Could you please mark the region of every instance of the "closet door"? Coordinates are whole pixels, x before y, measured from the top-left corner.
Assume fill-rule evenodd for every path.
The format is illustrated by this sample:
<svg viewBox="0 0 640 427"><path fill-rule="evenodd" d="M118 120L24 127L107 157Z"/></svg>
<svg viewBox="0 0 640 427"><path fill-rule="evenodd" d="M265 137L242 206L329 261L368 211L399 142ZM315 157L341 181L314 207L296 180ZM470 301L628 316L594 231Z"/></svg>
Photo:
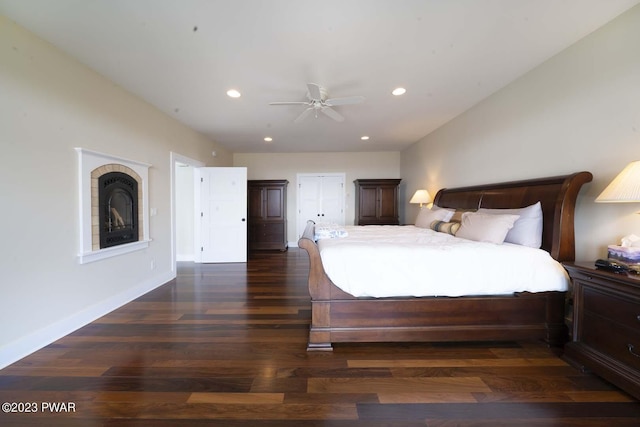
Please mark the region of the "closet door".
<svg viewBox="0 0 640 427"><path fill-rule="evenodd" d="M320 222L330 222L343 225L345 221L344 214L345 195L344 194L344 174L298 174L298 190L297 194L298 208L298 217L297 224L298 238L303 233L308 220L312 220L317 223Z"/></svg>
<svg viewBox="0 0 640 427"><path fill-rule="evenodd" d="M345 221L344 214L344 176L323 176L322 179L320 200L321 198L321 214L324 222L329 222L344 226Z"/></svg>
<svg viewBox="0 0 640 427"><path fill-rule="evenodd" d="M297 237L299 238L304 231L308 220L312 220L319 223L321 219L320 213L321 209L321 201L320 196L322 183L318 176L298 176L298 190L297 194L298 208L297 231Z"/></svg>

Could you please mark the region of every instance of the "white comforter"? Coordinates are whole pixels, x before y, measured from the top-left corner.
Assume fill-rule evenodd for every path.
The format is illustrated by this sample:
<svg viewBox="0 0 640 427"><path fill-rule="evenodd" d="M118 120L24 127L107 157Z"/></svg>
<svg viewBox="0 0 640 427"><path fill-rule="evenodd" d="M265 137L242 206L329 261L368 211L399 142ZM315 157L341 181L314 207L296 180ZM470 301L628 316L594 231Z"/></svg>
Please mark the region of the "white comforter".
<svg viewBox="0 0 640 427"><path fill-rule="evenodd" d="M427 229L410 226L347 226L348 237L322 240L318 244L325 271L333 283L349 294L359 297L432 296L491 295L511 294L515 292L567 291L569 280L564 268L544 250L506 243L501 245L471 241Z"/></svg>

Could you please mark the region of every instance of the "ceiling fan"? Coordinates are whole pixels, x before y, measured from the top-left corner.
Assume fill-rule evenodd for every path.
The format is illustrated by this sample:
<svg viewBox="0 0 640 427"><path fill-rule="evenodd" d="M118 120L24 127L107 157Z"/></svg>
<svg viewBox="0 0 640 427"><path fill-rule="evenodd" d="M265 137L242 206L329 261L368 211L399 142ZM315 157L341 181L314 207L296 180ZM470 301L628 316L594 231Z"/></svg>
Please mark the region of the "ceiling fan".
<svg viewBox="0 0 640 427"><path fill-rule="evenodd" d="M318 119L318 112L322 112L329 117L339 122L344 121L344 117L332 108L333 106L355 104L363 102L365 98L362 96L358 96L334 98L327 98L328 94L325 88L315 83L307 83L307 95L308 101L296 101L272 102L268 105L305 105L308 107L294 120L295 124L301 121L313 112Z"/></svg>

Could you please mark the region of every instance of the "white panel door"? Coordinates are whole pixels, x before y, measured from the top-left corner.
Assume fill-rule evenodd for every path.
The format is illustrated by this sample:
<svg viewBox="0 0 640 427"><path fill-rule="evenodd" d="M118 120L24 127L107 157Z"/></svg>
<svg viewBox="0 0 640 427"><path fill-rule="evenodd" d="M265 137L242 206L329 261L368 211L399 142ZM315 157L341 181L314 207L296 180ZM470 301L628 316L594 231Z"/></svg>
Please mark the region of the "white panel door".
<svg viewBox="0 0 640 427"><path fill-rule="evenodd" d="M322 184L321 199L322 203L321 214L323 221L334 223L340 225L344 225L345 221L344 208L344 201L345 197L344 192L344 176L322 176Z"/></svg>
<svg viewBox="0 0 640 427"><path fill-rule="evenodd" d="M298 192L297 196L298 204L298 212L297 225L298 237L300 237L304 231L308 220L312 220L317 223L320 222L329 222L341 225L345 224L344 211L344 182L345 178L344 174L298 174Z"/></svg>
<svg viewBox="0 0 640 427"><path fill-rule="evenodd" d="M206 263L247 262L247 170L243 167L207 167L196 169L196 199L196 223L200 225L196 229L196 262ZM198 239L200 243L198 248Z"/></svg>
<svg viewBox="0 0 640 427"><path fill-rule="evenodd" d="M321 180L316 176L299 176L298 181L298 225L297 223L298 238L303 234L307 220L320 221L320 214L321 206L319 194L321 194Z"/></svg>

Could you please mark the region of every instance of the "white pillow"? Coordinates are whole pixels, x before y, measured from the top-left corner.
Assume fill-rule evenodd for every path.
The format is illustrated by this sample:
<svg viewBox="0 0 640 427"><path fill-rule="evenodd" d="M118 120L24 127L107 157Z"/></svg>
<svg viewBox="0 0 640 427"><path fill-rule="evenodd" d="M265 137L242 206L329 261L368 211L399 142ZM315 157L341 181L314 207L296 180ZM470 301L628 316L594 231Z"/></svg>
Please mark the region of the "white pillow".
<svg viewBox="0 0 640 427"><path fill-rule="evenodd" d="M507 234L504 241L534 248L540 248L542 244L543 216L540 201L534 204L523 208L513 209L490 209L482 208L478 209L478 213L499 214L515 214L521 216L515 223L513 227Z"/></svg>
<svg viewBox="0 0 640 427"><path fill-rule="evenodd" d="M461 225L455 236L457 237L477 241L499 244L503 243L508 232L513 226L515 222L519 217L518 215L507 214L503 215L499 214L490 214L474 212L465 212L462 217Z"/></svg>
<svg viewBox="0 0 640 427"><path fill-rule="evenodd" d="M431 223L434 221L442 221L446 222L450 220L454 213L455 212L445 209L431 209L424 207L420 209L420 211L415 222L415 226L423 228L430 228Z"/></svg>

